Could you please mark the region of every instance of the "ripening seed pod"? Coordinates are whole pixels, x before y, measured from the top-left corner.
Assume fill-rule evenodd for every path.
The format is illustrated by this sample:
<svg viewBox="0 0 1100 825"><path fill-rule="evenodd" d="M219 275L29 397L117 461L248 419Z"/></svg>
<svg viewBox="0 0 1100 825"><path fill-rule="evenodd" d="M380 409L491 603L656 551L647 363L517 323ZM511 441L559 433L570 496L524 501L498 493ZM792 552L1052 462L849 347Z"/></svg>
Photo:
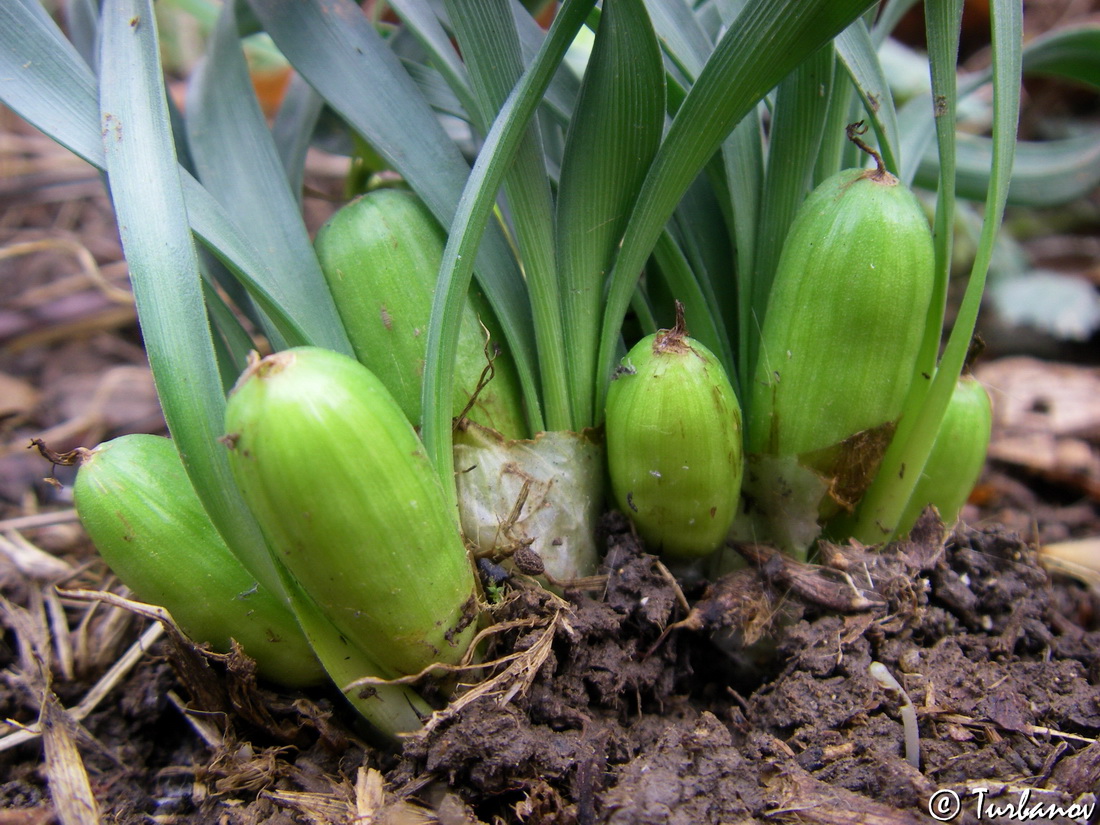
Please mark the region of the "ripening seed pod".
<svg viewBox="0 0 1100 825"><path fill-rule="evenodd" d="M655 548L677 558L701 557L715 550L727 535L737 510L743 471L741 410L729 380L715 355L685 334L680 311L675 328L650 335L636 344L622 361L607 396L605 425L608 463L614 495L620 509L632 519L642 537Z"/></svg>
<svg viewBox="0 0 1100 825"><path fill-rule="evenodd" d="M476 607L474 571L437 475L405 414L379 379L354 359L323 349L301 346L254 361L237 382L227 403L225 443L230 447L230 463L243 495L283 566L336 627L384 668L395 674L413 674L433 663L456 663L466 651L475 631Z"/></svg>
<svg viewBox="0 0 1100 825"><path fill-rule="evenodd" d="M792 223L778 264L761 333L760 349L751 394L748 451L777 456L798 456L832 448L860 433L890 428L899 416L916 366L933 284L934 256L930 226L915 195L880 165L877 170L846 169L822 183L806 199Z"/></svg>
<svg viewBox="0 0 1100 825"><path fill-rule="evenodd" d="M77 473L73 491L80 520L107 564L140 600L167 608L180 628L197 643L208 643L217 651L228 652L230 638L235 639L256 662L261 675L292 687L321 683L326 677L288 606L249 575L224 542L204 510L173 443L167 438L139 434L122 436L88 451Z"/></svg>
<svg viewBox="0 0 1100 825"><path fill-rule="evenodd" d="M338 210L318 232L314 247L358 361L373 371L393 395L411 422L419 427L421 416L421 392L429 318L447 236L426 207L412 192L382 188L355 199ZM490 334L490 347L504 347L488 302L473 291L462 316L455 372L454 416L461 415L476 392L474 405L465 416L512 439L527 436L518 377L507 351L500 349L493 362L493 379L476 391L486 367L486 329Z"/></svg>
<svg viewBox="0 0 1100 825"><path fill-rule="evenodd" d="M923 509L930 504L935 506L945 524L954 524L976 483L984 465L991 437L992 411L990 399L983 385L971 376L961 376L957 383L945 412L931 452L897 529L898 535L906 535L912 528Z"/></svg>

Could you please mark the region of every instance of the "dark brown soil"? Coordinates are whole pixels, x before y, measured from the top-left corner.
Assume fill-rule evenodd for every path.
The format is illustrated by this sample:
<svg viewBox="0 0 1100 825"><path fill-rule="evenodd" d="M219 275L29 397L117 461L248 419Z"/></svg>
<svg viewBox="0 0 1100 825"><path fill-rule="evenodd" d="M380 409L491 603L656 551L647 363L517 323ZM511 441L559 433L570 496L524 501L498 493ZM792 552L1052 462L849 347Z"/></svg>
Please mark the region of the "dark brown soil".
<svg viewBox="0 0 1100 825"><path fill-rule="evenodd" d="M1100 613L1094 596L1070 583L1053 584L1024 543L1001 530L962 530L946 543L939 523L923 522L910 541L882 549L827 548L828 566L800 566L760 548L743 548L753 564L687 596L696 606L686 615L675 581L655 558L644 554L622 521L609 518L606 584L559 598L518 577L505 586L495 618L519 625L497 637L491 655L523 652L406 743L401 753L369 746L337 698L284 696L250 687L247 676L185 677L192 704L225 702L207 688L229 689L231 710L187 717L206 726L207 746L168 695L182 689L165 656L146 660L125 684L118 701L88 717L74 735L106 822L266 823L327 822L559 823L894 822L929 821L928 803L950 789L961 797L963 821L992 820L989 804L1092 805L1100 782ZM0 823L53 822L38 742L0 753ZM906 761L900 695L881 686L867 670L874 660L887 666L915 706L920 731L920 769ZM28 723L36 716L10 677L0 704ZM15 666L15 651L0 649L0 669ZM988 788L979 812L975 787Z"/></svg>

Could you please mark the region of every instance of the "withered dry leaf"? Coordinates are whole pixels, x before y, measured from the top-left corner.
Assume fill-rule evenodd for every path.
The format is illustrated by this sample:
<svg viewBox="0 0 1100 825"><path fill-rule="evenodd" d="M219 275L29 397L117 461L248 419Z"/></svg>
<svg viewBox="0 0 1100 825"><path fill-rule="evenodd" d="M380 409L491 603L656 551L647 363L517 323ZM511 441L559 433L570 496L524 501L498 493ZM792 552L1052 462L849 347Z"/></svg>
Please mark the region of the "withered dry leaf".
<svg viewBox="0 0 1100 825"><path fill-rule="evenodd" d="M91 787L88 775L75 742L77 724L63 707L51 691L46 691L40 720L45 758L45 767L51 794L61 825L100 825L100 811Z"/></svg>

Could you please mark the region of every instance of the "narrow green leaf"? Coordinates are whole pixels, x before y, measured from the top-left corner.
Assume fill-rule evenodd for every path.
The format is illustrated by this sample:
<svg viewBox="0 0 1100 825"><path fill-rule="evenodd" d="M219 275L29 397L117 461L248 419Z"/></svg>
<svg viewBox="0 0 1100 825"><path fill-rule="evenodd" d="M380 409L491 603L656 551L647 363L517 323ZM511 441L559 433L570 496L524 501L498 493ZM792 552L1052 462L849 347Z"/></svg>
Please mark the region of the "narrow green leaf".
<svg viewBox="0 0 1100 825"><path fill-rule="evenodd" d="M669 226L674 229L677 241L695 276L704 299L704 305L694 307L684 300L689 334L694 337L692 317L705 313L711 317L704 324L715 329L716 340L704 342L720 360L737 393L738 389L737 372L730 331L737 328L737 301L733 251L728 230L732 217L729 213L729 204L724 195L729 190L721 160L716 158L685 193Z"/></svg>
<svg viewBox="0 0 1100 825"><path fill-rule="evenodd" d="M677 114L655 158L634 206L612 274L602 327L598 375L594 389L600 409L613 363L619 329L637 278L664 225L684 191L741 118L783 77L857 18L872 3L867 0L762 0L747 7L716 47Z"/></svg>
<svg viewBox="0 0 1100 825"><path fill-rule="evenodd" d="M416 0L390 0L390 4L401 18L406 27L421 45L427 54L431 65L439 72L467 112L474 113L476 109L475 99L471 90L467 71L445 31L435 15L427 5Z"/></svg>
<svg viewBox="0 0 1100 825"><path fill-rule="evenodd" d="M937 202L933 230L936 266L933 292L927 317L925 333L907 405L908 410L918 406L928 386L928 376L933 376L941 342L952 256L955 214L956 162L957 80L956 67L959 49L963 8L963 0L928 0L925 10L938 155L942 171L936 184Z"/></svg>
<svg viewBox="0 0 1100 825"><path fill-rule="evenodd" d="M65 25L70 40L85 61L90 64L95 61L95 51L98 40L98 6L95 0L67 0L64 5L65 11Z"/></svg>
<svg viewBox="0 0 1100 825"><path fill-rule="evenodd" d="M737 371L738 381L735 385L740 393L755 368L753 357L754 342L759 336L761 319L754 315L751 300L753 280L751 276L755 266L757 228L763 194L765 162L764 157L764 139L759 110L754 108L738 125L722 144L721 155L728 187L728 199L732 216L730 232L735 252L737 306L736 333ZM745 406L742 396L743 411Z"/></svg>
<svg viewBox="0 0 1100 825"><path fill-rule="evenodd" d="M171 136L151 2L147 0L105 0L102 19L100 108L105 162L124 249L129 266L143 337L164 414L191 478L212 519L249 571L275 593L283 591L257 527L235 489L224 450L217 440L224 433L224 396L203 299L201 280Z"/></svg>
<svg viewBox="0 0 1100 825"><path fill-rule="evenodd" d="M778 86L769 134L767 162L755 244L755 258L750 291L752 317L761 325L765 316L772 284L785 238L795 214L811 187L821 139L829 110L830 85L833 78L834 50L828 46L816 50ZM758 355L758 337L754 335L749 338L749 364L754 366ZM746 408L744 412L747 419L751 419L752 411ZM747 392L742 404L749 402L752 394ZM751 381L752 371L743 377Z"/></svg>
<svg viewBox="0 0 1100 825"><path fill-rule="evenodd" d="M0 49L0 100L59 143L101 171L106 166L99 122L98 84L93 74L36 0L21 0L15 3L0 3L0 38L5 48ZM189 174L181 173L188 217L197 236L240 278L263 311L270 316L283 337L290 341L307 341L307 336L280 306L277 293L268 288L268 274L260 256L224 208Z"/></svg>
<svg viewBox="0 0 1100 825"><path fill-rule="evenodd" d="M1072 137L1042 142L1019 142L1009 195L1009 204L1032 206L1059 205L1083 196L1095 187L1098 170L1096 165L1097 139L1094 131ZM1052 33L1029 42L1023 47L1021 63L1023 74L1053 76L1100 88L1100 26L1082 26ZM934 119L927 115L934 108L928 97L911 100L899 114L905 161L902 178L931 188L940 175L940 159L929 149ZM959 195L973 199L984 199L988 186L993 143L986 137L962 134L957 137L956 157ZM990 82L993 70L987 69L968 76L959 84L958 97L963 98Z"/></svg>
<svg viewBox="0 0 1100 825"><path fill-rule="evenodd" d="M422 435L427 452L443 481L444 487L453 498L456 494L453 479L453 452L451 442L450 401L453 397L453 371L458 334L458 324L446 324L445 319L456 318L468 293L476 250L493 211L495 197L542 96L577 32L583 24L594 0L566 0L558 12L540 50L501 109L486 139L460 199L440 270L440 281L435 295L427 348L424 389L425 397Z"/></svg>
<svg viewBox="0 0 1100 825"><path fill-rule="evenodd" d="M469 123L476 123L476 108L470 108L472 100L464 102L457 96L441 74L432 67L403 59L402 64L415 83L423 98L435 112L447 114ZM468 96L470 90L465 90Z"/></svg>
<svg viewBox="0 0 1100 825"><path fill-rule="evenodd" d="M880 63L869 31L863 20L858 20L846 29L835 40L837 56L845 67L864 105L878 140L878 148L888 169L896 173L900 168L900 159L898 155L899 138L897 117L890 88Z"/></svg>
<svg viewBox="0 0 1100 825"><path fill-rule="evenodd" d="M555 71L544 93L540 109L553 113L563 124L571 121L573 109L579 91L580 81L570 68L562 62ZM525 67L530 66L541 48L546 34L519 0L510 0L514 22L520 42Z"/></svg>
<svg viewBox="0 0 1100 825"><path fill-rule="evenodd" d="M996 239L1003 216L1013 164L1020 102L1020 79L1022 71L1022 0L994 0L991 4L993 99L992 131L994 147L986 207L976 256L959 310L938 369L918 414L903 417L877 475L861 504L852 536L867 543L880 542L892 535L920 475L964 362L973 332Z"/></svg>
<svg viewBox="0 0 1100 825"><path fill-rule="evenodd" d="M1050 207L1063 205L1087 196L1100 184L1100 131L1094 131L1069 138L1038 142L1020 141L1017 145L1015 162L1008 194L1008 204L1030 207ZM989 185L989 172L994 144L989 138L959 134L957 146L957 184L959 197L975 200L983 200ZM927 186L939 176L939 165L935 157L926 155L917 171L916 180L917 185Z"/></svg>
<svg viewBox="0 0 1100 825"><path fill-rule="evenodd" d="M505 185L511 221L514 227L530 298L541 378L545 423L550 430L570 429L570 421L567 379L566 349L553 241L553 203L539 135L537 118L528 128L505 179ZM465 57L482 123L491 122L522 72L523 66L520 46L508 0L448 0L447 6L459 45Z"/></svg>
<svg viewBox="0 0 1100 825"><path fill-rule="evenodd" d="M254 11L289 61L348 124L368 140L373 148L395 169L402 174L440 222L449 228L470 169L399 61L355 4L345 0L248 0ZM478 259L478 279L500 322L517 365L533 428L541 428L541 404L537 387L537 368L530 310L522 278L501 231L490 226L480 246L467 251Z"/></svg>
<svg viewBox="0 0 1100 825"><path fill-rule="evenodd" d="M1052 32L1036 38L1027 45L1023 59L1023 69L1026 74L1043 75L1073 80L1094 88L1100 88L1100 25L1084 25Z"/></svg>
<svg viewBox="0 0 1100 825"><path fill-rule="evenodd" d="M902 158L902 166L897 175L902 182L911 186L919 168L923 156L930 151L936 151L932 148L935 135L935 120L932 114L933 104L931 95L919 95L905 103L898 112L899 132L901 137L899 154Z"/></svg>
<svg viewBox="0 0 1100 825"><path fill-rule="evenodd" d="M708 311L709 300L683 250L666 230L660 236L654 250L653 256L673 297L681 301L685 308L685 319L688 333L716 354L724 350L726 354L724 361L728 362L732 360L729 354L729 340L724 328L720 327L714 315ZM729 377L733 377L728 365L722 363Z"/></svg>
<svg viewBox="0 0 1100 825"><path fill-rule="evenodd" d="M272 134L278 155L282 162L290 191L294 193L300 204L302 199L306 156L323 108L323 99L295 72L287 87L283 100L272 125Z"/></svg>
<svg viewBox="0 0 1100 825"><path fill-rule="evenodd" d="M233 3L226 4L210 37L207 56L193 76L189 94L187 124L189 146L203 185L249 230L249 236L264 259L272 287L276 288L281 306L309 336L306 342L351 355L351 348L313 250L299 209L297 195L289 188L283 165L255 95L240 44Z"/></svg>
<svg viewBox="0 0 1100 825"><path fill-rule="evenodd" d="M701 252L708 246L711 263L705 266L707 276L700 280L704 290L715 297L711 309L714 324L737 337L744 325L738 312L749 305L740 292L749 288L751 279L734 277L736 272L751 272L754 258L756 228L764 170L762 131L758 112L754 107L721 144L718 161L708 171L719 212L726 225L726 233L713 229L699 229L702 216L680 216L680 224L685 235L693 233ZM742 3L713 1L692 10L687 3L670 3L663 0L646 0L646 4L663 52L677 70L675 77L666 69L670 113L676 111L713 50L713 41L738 14ZM748 359L739 337L727 340L723 348L714 350L723 361L736 389L741 368L740 359ZM717 253L711 238L717 238L720 246L732 242L737 262L728 261L728 247ZM738 362L727 356L735 349L739 354ZM725 260L721 266L714 265L715 257ZM682 213L685 205L682 201L678 209Z"/></svg>
<svg viewBox="0 0 1100 825"><path fill-rule="evenodd" d="M645 4L655 32L663 49L677 65L683 67L689 80L694 80L701 70L714 46L687 3L680 0L645 0Z"/></svg>
<svg viewBox="0 0 1100 825"><path fill-rule="evenodd" d="M223 392L227 393L247 365L247 354L254 349L254 344L237 317L211 284L209 277L203 280L203 293L211 326L214 332L213 339L222 385Z"/></svg>
<svg viewBox="0 0 1100 825"><path fill-rule="evenodd" d="M660 49L641 0L614 0L605 4L568 136L559 187L556 236L563 302L565 350L570 353L569 374L573 429L592 426L598 418L591 391L596 362L604 285L638 188L659 145L665 118L664 71Z"/></svg>
<svg viewBox="0 0 1100 825"><path fill-rule="evenodd" d="M91 70L37 0L18 0L0 4L0 95L0 100L29 122L77 155L103 169L103 149L98 127L97 83Z"/></svg>
<svg viewBox="0 0 1100 825"><path fill-rule="evenodd" d="M815 166L813 183L814 187L844 168L849 168L847 163L848 151L851 146L846 133L846 126L859 120L861 116L854 113L858 105L854 83L842 61L836 61L833 70L834 74L828 109L825 118L822 137Z"/></svg>

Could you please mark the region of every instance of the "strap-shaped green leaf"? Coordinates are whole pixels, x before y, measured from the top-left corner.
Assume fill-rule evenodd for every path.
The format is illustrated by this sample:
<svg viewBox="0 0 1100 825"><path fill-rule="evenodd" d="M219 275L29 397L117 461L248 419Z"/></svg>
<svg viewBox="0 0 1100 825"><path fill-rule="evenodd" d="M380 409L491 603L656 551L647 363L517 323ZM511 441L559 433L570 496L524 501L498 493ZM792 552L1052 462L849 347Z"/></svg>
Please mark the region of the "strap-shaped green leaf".
<svg viewBox="0 0 1100 825"><path fill-rule="evenodd" d="M224 450L217 441L224 431L224 396L206 313L200 275L170 129L151 2L140 0L109 0L103 5L101 30L100 105L105 164L146 347L164 414L189 474L212 519L249 571L274 592L283 592L258 529L236 491Z"/></svg>
<svg viewBox="0 0 1100 825"><path fill-rule="evenodd" d="M690 216L695 206L681 202L676 216L684 236L680 240L690 248L694 243L711 264L702 268L695 266L701 292L710 297L710 318L705 324L727 339L717 346L703 341L720 357L737 392L743 362L748 360L747 338L741 331L753 328L740 317L750 317L748 296L752 278L734 275L752 271L764 165L762 133L758 113L753 108L721 144L719 161L708 173L727 232L700 231L698 215ZM738 2L713 2L692 10L688 3L672 3L661 0L646 0L646 5L668 64L668 109L675 112L686 95L681 83L691 87L713 49L713 40L739 13ZM705 308L684 304L691 331L701 328L690 320ZM715 261L728 257L726 249L717 250L731 240L736 260L719 265Z"/></svg>
<svg viewBox="0 0 1100 825"><path fill-rule="evenodd" d="M932 89L938 160L942 168L937 181L930 187L938 193L934 225L935 267L934 284L922 345L909 395L909 403L916 405L922 400L934 372L941 345L953 246L956 184L957 63L960 41L963 0L928 0L925 11Z"/></svg>
<svg viewBox="0 0 1100 825"><path fill-rule="evenodd" d="M551 430L570 429L567 383L566 344L563 327L557 267L555 261L553 203L537 119L528 128L505 179L509 211L521 255L533 315L535 339L541 374L545 424ZM452 0L446 3L461 50L466 58L481 123L491 122L523 70L521 49L508 0Z"/></svg>
<svg viewBox="0 0 1100 825"><path fill-rule="evenodd" d="M878 140L878 148L887 167L893 172L900 170L900 159L897 153L899 141L897 117L890 88L880 63L869 30L861 18L839 34L835 41L837 55L847 71L862 100Z"/></svg>
<svg viewBox="0 0 1100 825"><path fill-rule="evenodd" d="M660 236L654 250L653 257L662 274L673 297L681 301L685 308L685 319L687 328L692 337L700 342L714 353L726 350L724 361L730 362L729 339L719 321L708 309L710 301L686 256L684 250L673 238L670 232L665 231ZM728 375L732 377L727 364L722 364Z"/></svg>
<svg viewBox="0 0 1100 825"><path fill-rule="evenodd" d="M240 320L212 284L210 277L205 277L203 283L203 293L213 333L213 340L222 382L223 390L226 394L246 367L249 352L254 350L254 343ZM200 266L205 268L218 265L218 261L211 261L208 253L204 260L203 250L199 249Z"/></svg>
<svg viewBox="0 0 1100 825"><path fill-rule="evenodd" d="M306 156L323 108L323 100L296 72L291 78L272 126L272 134L277 152L282 162L290 189L301 201Z"/></svg>
<svg viewBox="0 0 1100 825"><path fill-rule="evenodd" d="M474 113L477 107L471 108L472 99L464 103L448 84L444 76L430 66L403 59L402 64L417 86L424 99L434 111L452 116L470 123L476 122Z"/></svg>
<svg viewBox="0 0 1100 825"><path fill-rule="evenodd" d="M430 62L447 82L453 92L471 114L476 111L467 71L441 24L428 5L418 0L391 0L391 4L408 29L426 51Z"/></svg>
<svg viewBox="0 0 1100 825"><path fill-rule="evenodd" d="M425 399L422 435L426 449L450 495L455 496L449 403L453 396L454 363L458 334L458 324L445 324L444 319L457 317L469 289L476 249L494 208L495 197L520 142L546 88L595 0L566 0L555 18L540 50L500 110L468 179L453 222L440 271L440 281L435 294L427 347L424 386Z"/></svg>
<svg viewBox="0 0 1100 825"><path fill-rule="evenodd" d="M192 157L205 188L249 230L249 238L263 255L269 277L279 285L280 302L309 333L309 343L351 355L351 348L313 250L295 195L289 188L284 168L254 92L240 45L233 2L226 4L210 37L207 55L192 79L188 103L187 134Z"/></svg>
<svg viewBox="0 0 1100 825"><path fill-rule="evenodd" d="M8 3L0 3L0 36L4 45L0 50L0 100L28 121L75 154L101 169L103 165L103 149L98 127L97 82L91 70L37 0L16 0Z"/></svg>
<svg viewBox="0 0 1100 825"><path fill-rule="evenodd" d="M702 69L712 49L712 43L687 3L664 0L646 0L646 6L653 28L659 39L662 48L678 66L682 66L690 78L694 79Z"/></svg>
<svg viewBox="0 0 1100 825"><path fill-rule="evenodd" d="M706 346L718 357L737 393L739 384L730 331L736 329L737 300L733 250L728 230L731 220L724 194L729 189L720 159L716 159L684 194L670 224L679 246L694 275L702 301L697 307L688 296L681 298L684 307L688 333ZM670 327L674 322L674 306L670 304L661 308Z"/></svg>
<svg viewBox="0 0 1100 825"><path fill-rule="evenodd" d="M95 48L98 41L98 26L99 10L96 0L67 0L64 7L65 11L64 24L70 40L88 64L94 61Z"/></svg>
<svg viewBox="0 0 1100 825"><path fill-rule="evenodd" d="M852 535L860 541L872 543L888 539L893 533L924 466L964 362L973 332L997 235L1000 229L1013 167L1020 102L1020 79L1022 71L1022 0L993 0L991 7L993 102L993 149L983 224L976 255L960 307L936 374L918 411L910 409L903 416L874 481L861 503Z"/></svg>
<svg viewBox="0 0 1100 825"><path fill-rule="evenodd" d="M1023 70L1027 74L1048 75L1072 80L1100 89L1100 25L1085 25L1052 32L1030 42L1026 47L1023 58Z"/></svg>
<svg viewBox="0 0 1100 825"><path fill-rule="evenodd" d="M600 409L614 358L618 333L637 278L664 225L684 191L737 123L762 97L805 58L853 22L872 3L867 0L762 0L747 6L716 47L678 112L643 184L632 213L613 270L602 327L598 372L594 389Z"/></svg>
<svg viewBox="0 0 1100 825"><path fill-rule="evenodd" d="M1008 204L1032 207L1049 207L1063 205L1088 195L1100 184L1100 131L1091 130L1087 133L1068 138L1038 142L1018 141L1008 196ZM970 135L959 135L956 150L958 195L963 198L980 200L984 198L988 188L993 145L989 138ZM939 176L939 165L935 156L925 155L916 176L916 182L924 187L929 185Z"/></svg>
<svg viewBox="0 0 1100 825"><path fill-rule="evenodd" d="M400 62L351 0L248 0L265 29L293 65L344 120L359 132L408 182L444 226L449 228L470 169ZM533 428L541 428L541 413L530 308L521 275L499 228L490 227L478 248L469 251L478 258L478 278L499 319L516 362ZM447 321L457 329L458 310Z"/></svg>
<svg viewBox="0 0 1100 825"><path fill-rule="evenodd" d="M572 110L579 92L580 80L565 64L559 64L552 77L544 93L540 109L553 113L564 123L568 123L572 116ZM529 67L542 46L545 36L544 31L519 0L510 0L514 21L519 39L525 66Z"/></svg>
<svg viewBox="0 0 1100 825"><path fill-rule="evenodd" d="M816 50L794 71L781 82L777 90L769 134L767 162L756 235L754 268L751 274L751 312L756 322L762 324L784 240L800 205L810 191L820 143L829 110L830 85L833 79L834 51L830 46ZM752 335L749 340L749 363L755 365L759 336ZM750 381L752 372L743 377Z"/></svg>
<svg viewBox="0 0 1100 825"><path fill-rule="evenodd" d="M1097 169L1095 162L1097 136L1091 132L1069 138L1034 143L1019 142L1008 202L1015 205L1050 206L1065 203L1082 196L1094 188ZM1100 88L1100 27L1090 25L1061 30L1031 41L1022 48L1021 66L1024 74L1053 76ZM935 108L928 97L911 100L898 114L905 158L901 179L930 187L939 176L940 159L929 148L935 119L929 115ZM959 135L957 145L958 193L966 198L982 199L988 187L992 144L988 137ZM968 76L959 83L958 98L963 98L991 81L993 70L987 69Z"/></svg>
<svg viewBox="0 0 1100 825"><path fill-rule="evenodd" d="M593 425L597 417L591 390L597 352L605 281L639 186L659 145L665 119L664 70L659 47L642 0L613 0L605 4L566 143L557 204L556 244L562 291L566 351L570 353L569 372L573 429Z"/></svg>
<svg viewBox="0 0 1100 825"><path fill-rule="evenodd" d="M721 156L726 178L731 216L730 232L735 254L737 316L735 325L738 381L734 385L740 391L754 368L752 341L759 335L759 320L752 312L752 277L743 277L741 273L751 273L755 267L757 227L764 184L764 140L759 113L755 108L743 119L722 144Z"/></svg>

